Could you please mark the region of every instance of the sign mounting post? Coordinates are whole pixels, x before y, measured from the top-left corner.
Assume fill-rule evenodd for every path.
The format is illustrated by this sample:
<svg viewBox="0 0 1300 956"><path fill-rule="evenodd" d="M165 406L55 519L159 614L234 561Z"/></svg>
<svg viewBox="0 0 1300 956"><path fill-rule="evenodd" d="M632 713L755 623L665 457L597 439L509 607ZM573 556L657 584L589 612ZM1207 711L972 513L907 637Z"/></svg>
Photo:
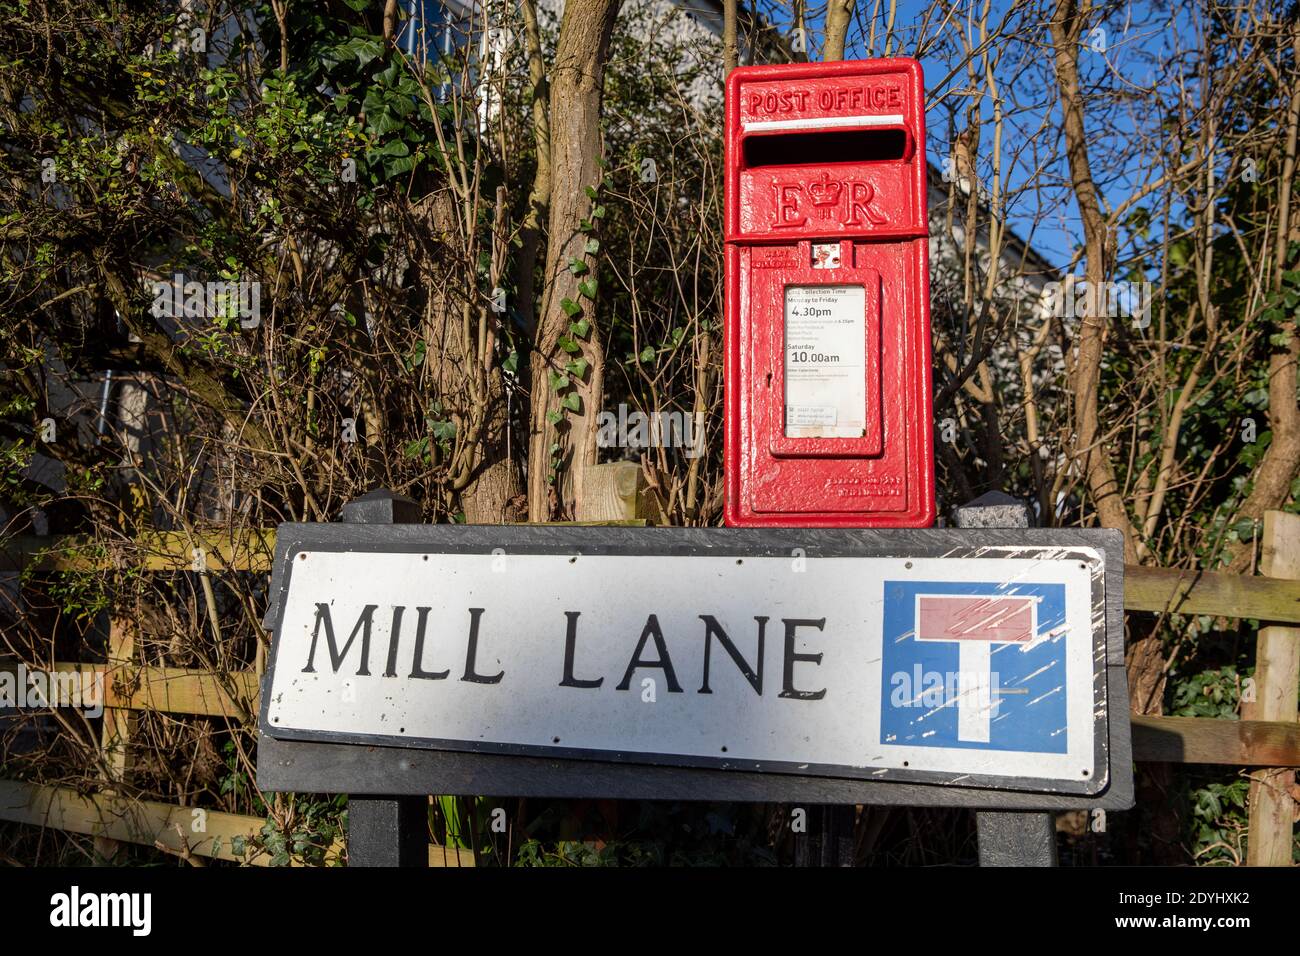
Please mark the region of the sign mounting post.
<svg viewBox="0 0 1300 956"><path fill-rule="evenodd" d="M1051 813L1021 813L1001 811L989 811L976 813L977 839L980 863L985 866L1058 866L1058 859L1054 818ZM992 492L958 509L956 515L958 527L979 528L1029 528L1035 523L1030 508L1023 502L999 492ZM1018 606L1014 603L987 608L988 615L973 608L956 628L965 631L981 630L980 621L987 622L987 628L1009 639L1005 644L1025 642L1026 618L1033 617L1028 641L1037 640L1037 602ZM981 721L978 731L987 731L987 725ZM980 642L988 655L989 642ZM983 674L987 669L971 662Z"/></svg>
<svg viewBox="0 0 1300 956"><path fill-rule="evenodd" d="M375 796L354 794L349 797L347 844L349 865L375 867L428 867L428 801L426 797L406 795ZM412 524L419 521L419 505L412 499L381 488L343 506L343 521L348 523L389 524Z"/></svg>

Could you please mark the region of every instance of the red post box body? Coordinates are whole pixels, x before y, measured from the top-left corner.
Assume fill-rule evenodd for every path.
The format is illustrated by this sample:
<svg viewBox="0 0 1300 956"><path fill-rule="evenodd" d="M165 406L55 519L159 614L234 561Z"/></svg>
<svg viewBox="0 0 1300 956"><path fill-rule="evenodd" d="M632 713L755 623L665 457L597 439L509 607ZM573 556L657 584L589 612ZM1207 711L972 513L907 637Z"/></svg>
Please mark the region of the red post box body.
<svg viewBox="0 0 1300 956"><path fill-rule="evenodd" d="M732 526L927 527L935 515L923 78L919 63L908 58L739 68L728 77L726 102L725 521Z"/></svg>

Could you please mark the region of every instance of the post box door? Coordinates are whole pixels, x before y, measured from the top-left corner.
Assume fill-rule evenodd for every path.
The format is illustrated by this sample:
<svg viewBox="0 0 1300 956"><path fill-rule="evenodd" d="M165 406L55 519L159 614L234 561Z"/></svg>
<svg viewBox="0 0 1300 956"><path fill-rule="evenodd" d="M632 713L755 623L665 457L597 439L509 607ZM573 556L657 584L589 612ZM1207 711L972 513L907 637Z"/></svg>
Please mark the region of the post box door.
<svg viewBox="0 0 1300 956"><path fill-rule="evenodd" d="M800 242L790 266L760 270L755 279L750 306L758 315L782 316L756 337L756 369L761 373L753 382L756 435L767 436L768 452L777 458L863 458L881 455L883 434L880 392L880 276L874 270L855 268L853 242L818 243Z"/></svg>
<svg viewBox="0 0 1300 956"><path fill-rule="evenodd" d="M907 275L916 262L904 244L841 241L841 259L836 269L809 266L816 243L801 243L794 247L746 250L752 257L746 303L749 350L750 413L754 438L748 447L750 506L757 513L857 513L867 506L879 512L905 512L914 507L912 474L918 447L909 447L907 422L915 415L905 383L916 374L918 344L905 318L917 304L907 301ZM840 300L829 307L833 315L813 319L844 317L854 300L840 290L860 292L863 353L862 386L855 396L862 404L862 433L854 438L832 433L822 438L804 424L830 421L832 414L792 414L790 395L809 394L789 378L788 369L805 363L793 361L790 353L810 343L790 340L789 304L809 301L792 295L790 290L831 289ZM846 377L831 379L850 396ZM783 316L783 321L756 321L760 316ZM800 320L795 331L807 332Z"/></svg>

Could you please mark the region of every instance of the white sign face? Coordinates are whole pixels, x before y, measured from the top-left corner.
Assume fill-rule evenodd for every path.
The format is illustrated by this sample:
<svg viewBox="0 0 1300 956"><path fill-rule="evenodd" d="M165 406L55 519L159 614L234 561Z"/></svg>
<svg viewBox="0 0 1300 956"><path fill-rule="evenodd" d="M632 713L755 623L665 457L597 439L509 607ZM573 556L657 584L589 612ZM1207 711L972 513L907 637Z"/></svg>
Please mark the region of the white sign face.
<svg viewBox="0 0 1300 956"><path fill-rule="evenodd" d="M865 351L865 288L859 285L812 285L785 287L785 436L792 438L861 438L865 431L866 398Z"/></svg>
<svg viewBox="0 0 1300 956"><path fill-rule="evenodd" d="M1104 784L1106 762L1097 752L1097 729L1106 712L1093 615L1104 562L1094 549L1017 546L1011 558L990 547L981 558L798 557L448 553L300 552L290 561L262 726L274 736L497 752L888 779L926 779L926 773L1007 781L1006 786L1090 793Z"/></svg>

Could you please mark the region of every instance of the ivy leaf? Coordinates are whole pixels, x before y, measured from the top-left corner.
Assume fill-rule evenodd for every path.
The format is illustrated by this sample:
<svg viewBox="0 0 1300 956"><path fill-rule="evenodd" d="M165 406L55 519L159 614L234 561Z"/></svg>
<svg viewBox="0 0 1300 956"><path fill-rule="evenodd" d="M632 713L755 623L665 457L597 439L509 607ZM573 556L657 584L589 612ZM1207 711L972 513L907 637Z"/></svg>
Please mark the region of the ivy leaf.
<svg viewBox="0 0 1300 956"><path fill-rule="evenodd" d="M374 151L376 155L392 157L401 157L409 155L409 148L403 140L397 139L393 139L378 149Z"/></svg>
<svg viewBox="0 0 1300 956"><path fill-rule="evenodd" d="M581 313L582 307L571 299L566 297L561 302L561 307L565 312L568 317L572 318Z"/></svg>
<svg viewBox="0 0 1300 956"><path fill-rule="evenodd" d="M597 282L593 279L587 279L579 283L578 288L580 293L589 299L595 300L597 289Z"/></svg>
<svg viewBox="0 0 1300 956"><path fill-rule="evenodd" d="M404 124L400 117L384 109L371 119L370 125L377 135L383 135L397 129L401 128Z"/></svg>
<svg viewBox="0 0 1300 956"><path fill-rule="evenodd" d="M423 457L427 452L429 441L428 435L418 440L409 442L404 446L403 451L404 456L410 459L418 459Z"/></svg>
<svg viewBox="0 0 1300 956"><path fill-rule="evenodd" d="M550 371L550 384L553 390L557 392L561 391L569 385L569 380L567 375Z"/></svg>
<svg viewBox="0 0 1300 956"><path fill-rule="evenodd" d="M553 410L547 413L546 418L547 422L552 425L555 425L559 424L563 417L561 413Z"/></svg>
<svg viewBox="0 0 1300 956"><path fill-rule="evenodd" d="M571 334L580 338L586 338L590 331L590 323L586 319L582 319L570 324L569 329Z"/></svg>
<svg viewBox="0 0 1300 956"><path fill-rule="evenodd" d="M589 185L584 187L584 191L588 198L593 199L593 200L597 198L597 190Z"/></svg>
<svg viewBox="0 0 1300 956"><path fill-rule="evenodd" d="M646 346L641 352L638 357L639 362L646 364L653 362L655 360L656 352L653 346Z"/></svg>
<svg viewBox="0 0 1300 956"><path fill-rule="evenodd" d="M570 354L574 354L580 352L581 349L579 345L570 338L566 337L562 337L558 343L563 350Z"/></svg>
<svg viewBox="0 0 1300 956"><path fill-rule="evenodd" d="M581 276L585 274L589 271L588 265L584 262L575 258L571 258L568 263L568 267L572 274L576 276Z"/></svg>
<svg viewBox="0 0 1300 956"><path fill-rule="evenodd" d="M600 219L605 217L606 211L606 207L603 205L596 205L592 212L592 219Z"/></svg>
<svg viewBox="0 0 1300 956"><path fill-rule="evenodd" d="M384 169L386 178L391 178L408 172L414 168L417 163L416 158L407 156L384 162Z"/></svg>
<svg viewBox="0 0 1300 956"><path fill-rule="evenodd" d="M577 392L571 392L565 396L562 402L562 406L571 411L576 412L580 412L580 399Z"/></svg>
<svg viewBox="0 0 1300 956"><path fill-rule="evenodd" d="M583 358L579 358L567 363L565 367L567 371L576 378L582 378L585 374L588 368L588 361Z"/></svg>
<svg viewBox="0 0 1300 956"><path fill-rule="evenodd" d="M518 351L512 350L505 359L502 364L503 370L512 374L517 374L518 358Z"/></svg>
<svg viewBox="0 0 1300 956"><path fill-rule="evenodd" d="M382 41L376 38L357 37L350 41L347 46L360 65L364 66L382 54L383 50Z"/></svg>
<svg viewBox="0 0 1300 956"><path fill-rule="evenodd" d="M589 238L585 244L584 249L587 254L594 254L598 252L600 248L600 244L599 240L593 237L594 238Z"/></svg>
<svg viewBox="0 0 1300 956"><path fill-rule="evenodd" d="M387 107L398 116L405 117L417 109L417 105L413 97L414 90L403 91L396 90L386 98ZM395 69L397 64L393 64Z"/></svg>

